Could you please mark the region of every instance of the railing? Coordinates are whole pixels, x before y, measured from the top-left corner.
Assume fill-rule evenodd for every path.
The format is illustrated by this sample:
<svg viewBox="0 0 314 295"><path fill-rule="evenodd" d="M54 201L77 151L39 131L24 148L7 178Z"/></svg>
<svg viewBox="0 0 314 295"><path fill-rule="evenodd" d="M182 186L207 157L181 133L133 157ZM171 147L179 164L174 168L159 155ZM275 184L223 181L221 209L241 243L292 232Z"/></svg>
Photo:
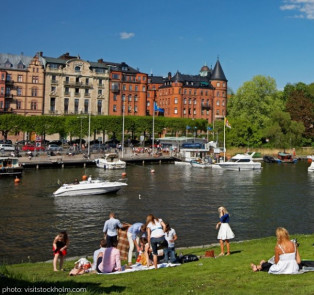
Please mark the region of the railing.
<svg viewBox="0 0 314 295"><path fill-rule="evenodd" d="M84 93L84 97L90 97L90 93Z"/></svg>
<svg viewBox="0 0 314 295"><path fill-rule="evenodd" d="M103 89L104 87L104 85L102 84L97 84L98 88Z"/></svg>
<svg viewBox="0 0 314 295"><path fill-rule="evenodd" d="M58 84L58 80L51 80L51 84L55 84L54 85Z"/></svg>
<svg viewBox="0 0 314 295"><path fill-rule="evenodd" d="M5 98L8 99L13 99L13 95L11 94L5 94Z"/></svg>
<svg viewBox="0 0 314 295"><path fill-rule="evenodd" d="M81 94L79 93L74 93L74 96L77 97L81 97Z"/></svg>

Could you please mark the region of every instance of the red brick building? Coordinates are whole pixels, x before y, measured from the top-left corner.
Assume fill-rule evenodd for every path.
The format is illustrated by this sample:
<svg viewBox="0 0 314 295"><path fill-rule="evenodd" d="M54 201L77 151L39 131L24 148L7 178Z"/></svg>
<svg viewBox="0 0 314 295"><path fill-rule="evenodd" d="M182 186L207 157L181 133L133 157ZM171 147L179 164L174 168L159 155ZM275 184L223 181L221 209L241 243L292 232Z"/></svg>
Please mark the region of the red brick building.
<svg viewBox="0 0 314 295"><path fill-rule="evenodd" d="M226 115L227 95L227 80L218 59L213 70L209 69L206 65L202 67L199 75L185 75L178 72L173 76L169 73L167 78L163 79L163 84L159 86L157 95L155 96L155 100L158 106L159 107L164 109L164 116L168 117L187 118L199 118L206 119L210 123L217 119L221 119ZM148 94L152 95L152 89L157 87L156 80L152 79ZM147 112L150 114L152 113L151 103L152 97L148 102Z"/></svg>
<svg viewBox="0 0 314 295"><path fill-rule="evenodd" d="M125 115L131 115L144 116L146 115L147 93L147 81L148 75L137 70L127 65L127 64L123 62L119 64L115 63L106 63L110 68L110 79L109 102L109 115L123 115L123 104L124 106Z"/></svg>
<svg viewBox="0 0 314 295"><path fill-rule="evenodd" d="M2 70L0 70L0 112L4 112L5 100L5 89L6 83L5 85L6 79L6 71Z"/></svg>

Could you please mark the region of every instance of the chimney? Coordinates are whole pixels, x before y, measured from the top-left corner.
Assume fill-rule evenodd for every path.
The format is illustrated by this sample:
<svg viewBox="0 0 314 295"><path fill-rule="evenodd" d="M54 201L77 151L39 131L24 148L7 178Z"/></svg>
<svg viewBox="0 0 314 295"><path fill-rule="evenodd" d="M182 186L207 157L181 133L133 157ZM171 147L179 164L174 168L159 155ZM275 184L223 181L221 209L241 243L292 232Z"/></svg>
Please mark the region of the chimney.
<svg viewBox="0 0 314 295"><path fill-rule="evenodd" d="M171 80L172 75L171 72L168 72L168 80Z"/></svg>
<svg viewBox="0 0 314 295"><path fill-rule="evenodd" d="M100 58L100 60L99 58L97 62L100 63L104 63L104 62L103 58Z"/></svg>

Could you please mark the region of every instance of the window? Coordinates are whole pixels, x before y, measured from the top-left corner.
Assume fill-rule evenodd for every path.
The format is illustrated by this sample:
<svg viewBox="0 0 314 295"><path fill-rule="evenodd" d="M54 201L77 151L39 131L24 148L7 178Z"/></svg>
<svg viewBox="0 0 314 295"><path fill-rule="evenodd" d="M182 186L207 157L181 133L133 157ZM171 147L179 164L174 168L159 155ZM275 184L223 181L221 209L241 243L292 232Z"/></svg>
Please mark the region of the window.
<svg viewBox="0 0 314 295"><path fill-rule="evenodd" d="M188 111L188 115L191 115L191 108L189 108Z"/></svg>
<svg viewBox="0 0 314 295"><path fill-rule="evenodd" d="M223 87L226 87L226 83L223 83Z"/></svg>
<svg viewBox="0 0 314 295"><path fill-rule="evenodd" d="M11 89L10 87L6 87L5 89L5 93L6 95L10 95Z"/></svg>
<svg viewBox="0 0 314 295"><path fill-rule="evenodd" d="M55 99L53 96L50 100L50 111L53 112L55 111Z"/></svg>
<svg viewBox="0 0 314 295"><path fill-rule="evenodd" d="M150 93L148 91L147 93L147 98L151 97L150 96Z"/></svg>
<svg viewBox="0 0 314 295"><path fill-rule="evenodd" d="M203 91L201 89L200 95L203 96Z"/></svg>
<svg viewBox="0 0 314 295"><path fill-rule="evenodd" d="M194 89L194 95L198 94L197 93L196 89L195 91Z"/></svg>
<svg viewBox="0 0 314 295"><path fill-rule="evenodd" d="M175 98L174 101L175 104L178 104L178 98Z"/></svg>
<svg viewBox="0 0 314 295"><path fill-rule="evenodd" d="M0 94L3 95L4 95L4 87L1 87L1 91Z"/></svg>
<svg viewBox="0 0 314 295"><path fill-rule="evenodd" d="M102 95L102 90L100 88L98 91L98 95Z"/></svg>
<svg viewBox="0 0 314 295"><path fill-rule="evenodd" d="M81 72L81 67L80 66L76 66L75 68L75 72Z"/></svg>
<svg viewBox="0 0 314 295"><path fill-rule="evenodd" d="M113 112L117 112L117 108L116 105L113 105Z"/></svg>
<svg viewBox="0 0 314 295"><path fill-rule="evenodd" d="M85 96L89 96L89 89L85 89Z"/></svg>
<svg viewBox="0 0 314 295"><path fill-rule="evenodd" d="M31 104L31 110L37 110L37 102L36 101L32 101Z"/></svg>
<svg viewBox="0 0 314 295"><path fill-rule="evenodd" d="M123 87L123 90L126 90L126 85L123 85L122 89Z"/></svg>
<svg viewBox="0 0 314 295"><path fill-rule="evenodd" d="M192 92L191 91L190 89L189 92L190 96Z"/></svg>
<svg viewBox="0 0 314 295"><path fill-rule="evenodd" d="M38 89L35 87L34 86L31 90L31 95L32 97L36 97L38 94Z"/></svg>
<svg viewBox="0 0 314 295"><path fill-rule="evenodd" d="M222 104L222 106L225 106L225 101L223 99Z"/></svg>
<svg viewBox="0 0 314 295"><path fill-rule="evenodd" d="M125 94L123 94L122 96L122 100L124 103L125 99Z"/></svg>
<svg viewBox="0 0 314 295"><path fill-rule="evenodd" d="M193 114L196 115L196 109L194 107Z"/></svg>
<svg viewBox="0 0 314 295"><path fill-rule="evenodd" d="M205 91L205 96L208 96L208 91Z"/></svg>
<svg viewBox="0 0 314 295"><path fill-rule="evenodd" d="M78 77L76 77L76 82L77 84L80 83L80 78Z"/></svg>
<svg viewBox="0 0 314 295"><path fill-rule="evenodd" d="M104 85L101 83L104 81L101 79L98 80L98 85L100 86Z"/></svg>
<svg viewBox="0 0 314 295"><path fill-rule="evenodd" d="M51 76L51 81L54 82L56 82L56 76L54 75ZM33 78L34 80L34 75ZM33 81L33 83L34 83L34 82Z"/></svg>
<svg viewBox="0 0 314 295"><path fill-rule="evenodd" d="M216 115L219 115L219 110L216 110Z"/></svg>
<svg viewBox="0 0 314 295"><path fill-rule="evenodd" d="M174 110L174 114L177 114L178 112L177 107L175 107Z"/></svg>
<svg viewBox="0 0 314 295"><path fill-rule="evenodd" d="M217 82L217 87L220 87L220 82Z"/></svg>
<svg viewBox="0 0 314 295"><path fill-rule="evenodd" d="M65 87L65 95L69 95L70 94L69 87Z"/></svg>
<svg viewBox="0 0 314 295"><path fill-rule="evenodd" d="M144 92L146 91L146 87L144 85L142 88L143 93Z"/></svg>
<svg viewBox="0 0 314 295"><path fill-rule="evenodd" d="M58 69L58 64L51 64L49 65L51 69Z"/></svg>
<svg viewBox="0 0 314 295"><path fill-rule="evenodd" d="M12 66L12 64L7 60L5 64L6 69L7 68L11 68Z"/></svg>
<svg viewBox="0 0 314 295"><path fill-rule="evenodd" d="M151 106L150 105L150 101L147 101L147 107Z"/></svg>
<svg viewBox="0 0 314 295"><path fill-rule="evenodd" d="M146 77L144 75L143 77L143 81L146 81Z"/></svg>
<svg viewBox="0 0 314 295"><path fill-rule="evenodd" d="M138 110L137 106L134 106L134 112L137 113L138 111Z"/></svg>
<svg viewBox="0 0 314 295"><path fill-rule="evenodd" d="M85 83L87 85L89 85L89 78L86 78Z"/></svg>
<svg viewBox="0 0 314 295"><path fill-rule="evenodd" d="M135 91L138 91L138 86L136 84L135 89Z"/></svg>
<svg viewBox="0 0 314 295"><path fill-rule="evenodd" d="M75 95L79 95L79 88L75 88Z"/></svg>
<svg viewBox="0 0 314 295"><path fill-rule="evenodd" d="M1 80L4 81L5 79L5 74L3 72L1 75Z"/></svg>
<svg viewBox="0 0 314 295"><path fill-rule="evenodd" d="M39 82L38 76L33 76L32 79L32 83L36 84L40 83Z"/></svg>
<svg viewBox="0 0 314 295"><path fill-rule="evenodd" d="M197 103L196 99L194 99L194 105L198 104Z"/></svg>
<svg viewBox="0 0 314 295"><path fill-rule="evenodd" d="M21 109L21 102L22 101L18 100L16 102L16 109Z"/></svg>
<svg viewBox="0 0 314 295"><path fill-rule="evenodd" d="M102 100L98 100L97 103L97 114L100 115L101 115L102 109Z"/></svg>
<svg viewBox="0 0 314 295"><path fill-rule="evenodd" d="M141 81L141 76L139 76L138 79L138 81Z"/></svg>
<svg viewBox="0 0 314 295"><path fill-rule="evenodd" d="M217 97L221 96L220 95L220 92L218 90L217 92Z"/></svg>
<svg viewBox="0 0 314 295"><path fill-rule="evenodd" d="M134 97L134 101L137 102L138 100L138 96L136 94Z"/></svg>
<svg viewBox="0 0 314 295"><path fill-rule="evenodd" d="M77 114L78 114L79 110L78 112L79 108L79 99L75 99L74 102L74 113Z"/></svg>
<svg viewBox="0 0 314 295"><path fill-rule="evenodd" d="M66 75L65 80L68 84L69 82L69 77L67 76Z"/></svg>
<svg viewBox="0 0 314 295"><path fill-rule="evenodd" d="M132 96L130 94L128 97L128 101L131 102L132 100Z"/></svg>
<svg viewBox="0 0 314 295"><path fill-rule="evenodd" d="M129 91L132 91L132 85L129 85Z"/></svg>
<svg viewBox="0 0 314 295"><path fill-rule="evenodd" d="M218 99L216 102L217 107L218 106L220 105L220 101Z"/></svg>
<svg viewBox="0 0 314 295"><path fill-rule="evenodd" d="M21 96L22 94L22 88L18 87L17 88L17 96Z"/></svg>
<svg viewBox="0 0 314 295"><path fill-rule="evenodd" d="M184 104L188 103L187 102L186 98L184 98Z"/></svg>
<svg viewBox="0 0 314 295"><path fill-rule="evenodd" d="M128 109L129 114L132 110L131 105L129 105L128 108Z"/></svg>
<svg viewBox="0 0 314 295"><path fill-rule="evenodd" d="M112 79L120 79L120 75L118 74L112 74Z"/></svg>
<svg viewBox="0 0 314 295"><path fill-rule="evenodd" d="M189 98L189 104L191 104L191 98Z"/></svg>
<svg viewBox="0 0 314 295"><path fill-rule="evenodd" d="M90 100L86 99L84 101L84 113L87 114L88 114L89 105L89 101Z"/></svg>
<svg viewBox="0 0 314 295"><path fill-rule="evenodd" d="M117 95L115 93L113 96L113 100L116 101L117 101Z"/></svg>
<svg viewBox="0 0 314 295"><path fill-rule="evenodd" d="M65 98L64 101L64 114L68 114L69 100L69 98Z"/></svg>
<svg viewBox="0 0 314 295"><path fill-rule="evenodd" d="M186 113L186 109L184 107L183 112L184 116Z"/></svg>
<svg viewBox="0 0 314 295"><path fill-rule="evenodd" d="M6 79L7 81L11 81L12 79L11 74L7 74L7 78Z"/></svg>
<svg viewBox="0 0 314 295"><path fill-rule="evenodd" d="M18 77L17 81L19 82L23 82L23 76L22 75L18 75Z"/></svg>

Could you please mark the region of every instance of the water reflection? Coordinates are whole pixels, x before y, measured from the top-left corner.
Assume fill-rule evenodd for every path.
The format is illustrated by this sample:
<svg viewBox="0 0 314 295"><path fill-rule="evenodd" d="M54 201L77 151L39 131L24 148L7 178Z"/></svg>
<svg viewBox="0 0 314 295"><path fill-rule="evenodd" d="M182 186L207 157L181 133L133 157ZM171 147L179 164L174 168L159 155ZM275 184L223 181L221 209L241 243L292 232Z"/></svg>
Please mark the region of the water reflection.
<svg viewBox="0 0 314 295"><path fill-rule="evenodd" d="M143 166L131 166L126 169L128 186L116 194L92 196L70 197L53 197L52 192L58 188L57 181L70 182L84 174L112 180L121 179L121 171L107 171L95 168L82 169L78 168L53 170L49 169L25 171L21 184L15 186L12 179L0 179L1 194L0 199L0 235L1 259L11 262L25 260L30 256L32 260L43 260L51 258L51 248L52 240L60 228L69 231L71 243L69 255L82 255L90 252L98 246L102 233L103 224L110 211L115 211L121 221L131 222L144 221L147 214L152 213L170 222L179 235L177 246L205 244L215 242L217 233L215 226L218 220L217 208L222 205L227 207L231 215L231 225L236 235L236 239L240 240L272 235L277 226L285 226L293 233L312 233L314 229L313 217L314 175L307 172L307 164L300 163L296 165L265 165L261 171L230 171L192 168L187 166L165 165ZM149 173L152 168L156 170L155 174Z"/></svg>

